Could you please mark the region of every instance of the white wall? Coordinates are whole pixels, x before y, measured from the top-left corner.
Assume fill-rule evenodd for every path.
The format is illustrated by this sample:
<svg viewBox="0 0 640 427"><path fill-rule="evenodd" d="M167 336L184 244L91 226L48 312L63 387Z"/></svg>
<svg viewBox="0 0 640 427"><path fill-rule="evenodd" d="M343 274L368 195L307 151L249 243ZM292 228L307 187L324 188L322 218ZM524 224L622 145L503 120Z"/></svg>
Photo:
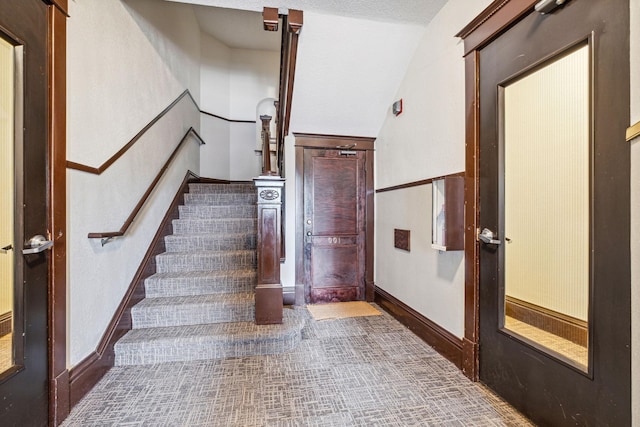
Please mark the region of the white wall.
<svg viewBox="0 0 640 427"><path fill-rule="evenodd" d="M265 98L277 96L277 88L279 77L279 52L230 48L209 35L202 34L201 53L201 110L232 120L256 120L256 106ZM236 180L250 180L259 174L259 170L254 151L256 147L256 129L261 124L230 122L203 114L202 119L202 136L208 144L202 149L201 162L201 174L205 177Z"/></svg>
<svg viewBox="0 0 640 427"><path fill-rule="evenodd" d="M201 38L197 19L191 6L162 1L148 0L126 0L124 4L158 54L163 60L171 73L182 86L189 89L195 100L199 103L200 91L200 48Z"/></svg>
<svg viewBox="0 0 640 427"><path fill-rule="evenodd" d="M224 117L229 119L230 113L230 75L231 49L213 37L205 33L201 33L201 62L200 75L201 79L200 86L201 90L200 101L200 108L204 111Z"/></svg>
<svg viewBox="0 0 640 427"><path fill-rule="evenodd" d="M101 247L100 241L87 239L88 232L112 231L119 229L130 212L189 127L199 128L199 113L187 96L135 144L135 146L100 176L68 169L68 219L68 366L74 366L94 351L133 277L160 222L188 169L199 172L199 149L196 141L189 141L181 151L130 229L128 235ZM187 88L197 94L198 86L192 78L200 72L189 60L181 64L185 69L178 72L175 67L194 52L183 52L178 44L169 43L156 29L166 26L166 22L150 22L159 17L153 13L148 24L143 25L141 16L131 16L149 8L149 2L137 2L135 12L118 0L84 0L69 3L71 17L68 21L68 115L67 159L97 167L125 145L131 138ZM184 40L195 40L200 34L189 15L173 14L170 34L184 33Z"/></svg>
<svg viewBox="0 0 640 427"><path fill-rule="evenodd" d="M390 105L424 28L419 26L392 24L305 12L303 28L300 33L290 129L294 132L319 133L358 136L377 136L384 119L386 110Z"/></svg>
<svg viewBox="0 0 640 427"><path fill-rule="evenodd" d="M295 207L295 143L294 132L359 136L377 136L385 116L423 32L425 28L418 26L393 24L348 18L305 11L303 28L299 40L290 130L290 134L285 140L286 176L285 192L287 201L286 214L287 221L285 234L287 257L281 268L281 279L283 286L291 288L295 286Z"/></svg>
<svg viewBox="0 0 640 427"><path fill-rule="evenodd" d="M463 44L454 35L489 4L489 0L470 2L463 0L450 0L428 26L394 99L403 98L403 113L395 118L388 107L385 120L376 142L376 188L382 188L463 171L465 158L464 143L465 132ZM464 335L464 260L462 251L440 252L430 247L431 229L431 185L376 194L376 264L375 279L376 285L410 306L451 333L459 337ZM402 252L393 247L393 228L411 229L411 253Z"/></svg>
<svg viewBox="0 0 640 427"><path fill-rule="evenodd" d="M256 106L265 98L278 98L278 92L280 57L280 51L266 51L243 49L231 49L230 72L230 118L237 120L255 120Z"/></svg>
<svg viewBox="0 0 640 427"><path fill-rule="evenodd" d="M631 144L631 231L632 301L632 378L633 426L640 426L640 304L637 304L640 300L640 138L636 138ZM640 121L640 2L636 0L631 0L631 21L630 25L631 29L630 39L631 43L631 117L630 124L634 124Z"/></svg>
<svg viewBox="0 0 640 427"><path fill-rule="evenodd" d="M256 147L255 130L258 124L250 123L231 123L230 129L229 150L230 180L235 181L246 181L251 180L259 175L261 171L261 163L259 163L261 157L257 157L255 151Z"/></svg>
<svg viewBox="0 0 640 427"><path fill-rule="evenodd" d="M280 65L280 52L243 49L231 49L230 76L230 89L231 93L230 106L230 118L237 120L256 120L256 108L264 98L278 98L278 89ZM231 180L250 180L259 175L261 170L260 163L256 159L255 151L257 143L255 138L257 129L262 128L259 119L256 124L240 123L231 123L230 156Z"/></svg>

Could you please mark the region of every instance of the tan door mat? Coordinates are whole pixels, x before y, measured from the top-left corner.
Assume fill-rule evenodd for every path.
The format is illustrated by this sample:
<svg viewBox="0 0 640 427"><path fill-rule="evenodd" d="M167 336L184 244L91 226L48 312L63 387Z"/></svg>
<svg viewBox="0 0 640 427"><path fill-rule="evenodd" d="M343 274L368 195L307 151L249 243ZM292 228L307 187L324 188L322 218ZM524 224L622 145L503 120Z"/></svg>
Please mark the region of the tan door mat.
<svg viewBox="0 0 640 427"><path fill-rule="evenodd" d="M352 302L345 302L322 304L306 305L307 309L315 320L339 319L343 318L381 315L382 313L368 303L363 301L356 301Z"/></svg>

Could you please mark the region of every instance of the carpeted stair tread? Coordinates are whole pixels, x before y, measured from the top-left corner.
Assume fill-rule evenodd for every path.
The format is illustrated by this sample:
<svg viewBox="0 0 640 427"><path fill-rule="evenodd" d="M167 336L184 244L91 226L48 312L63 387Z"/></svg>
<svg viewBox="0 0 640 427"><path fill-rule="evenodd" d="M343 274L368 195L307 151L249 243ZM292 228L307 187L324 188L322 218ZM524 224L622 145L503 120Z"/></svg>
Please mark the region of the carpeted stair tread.
<svg viewBox="0 0 640 427"><path fill-rule="evenodd" d="M257 218L240 218L238 219L176 219L172 221L173 230L173 234L177 235L192 234L203 234L228 233L232 234L253 232L254 234L257 230Z"/></svg>
<svg viewBox="0 0 640 427"><path fill-rule="evenodd" d="M156 256L156 268L158 273L179 272L206 271L235 270L243 270L249 268L255 268L257 261L257 255L255 250L240 250L236 251L210 251L188 252L166 252Z"/></svg>
<svg viewBox="0 0 640 427"><path fill-rule="evenodd" d="M279 325L257 325L253 322L238 322L144 329L133 329L123 336L116 344L116 365L150 364L167 362L225 358L280 353L293 349L301 341L301 332L305 324L305 317L296 310L285 309L283 315L283 323Z"/></svg>
<svg viewBox="0 0 640 427"><path fill-rule="evenodd" d="M147 298L194 295L229 293L240 292L250 292L254 290L256 284L257 274L254 268L245 270L189 272L156 273L145 280L145 293Z"/></svg>
<svg viewBox="0 0 640 427"><path fill-rule="evenodd" d="M306 317L300 310L285 309L283 325L255 325L255 288L257 280L257 197L254 183L214 184L191 183L184 197L184 204L178 207L178 218L172 220L173 234L164 237L165 252L154 256L156 273L144 280L145 298L131 308L132 329L117 342L114 349L116 365L150 364L174 361L198 360L280 353L294 348L300 341Z"/></svg>
<svg viewBox="0 0 640 427"><path fill-rule="evenodd" d="M255 204L257 200L257 195L254 193L227 193L223 194L201 193L188 193L184 195L184 205L209 205L213 206L228 205L248 205Z"/></svg>
<svg viewBox="0 0 640 427"><path fill-rule="evenodd" d="M179 206L179 219L229 219L252 218L256 218L257 214L257 207L255 204L239 205L235 204L233 205L221 205L217 206L205 205L185 205Z"/></svg>
<svg viewBox="0 0 640 427"><path fill-rule="evenodd" d="M255 250L241 250L237 251L202 251L194 253L190 252L168 252L156 256L156 268L158 273L181 272L208 271L235 270L243 270L256 267L257 259L257 255Z"/></svg>
<svg viewBox="0 0 640 427"><path fill-rule="evenodd" d="M189 193L208 194L212 193L216 194L235 193L255 193L256 189L255 185L251 182L246 183L221 184L213 183L193 183L189 184Z"/></svg>
<svg viewBox="0 0 640 427"><path fill-rule="evenodd" d="M166 252L210 251L225 251L248 250L255 250L257 237L255 233L234 233L221 235L215 234L193 234L171 235L165 237L165 242Z"/></svg>
<svg viewBox="0 0 640 427"><path fill-rule="evenodd" d="M134 329L212 323L237 322L254 320L255 310L255 303L254 292L245 293L219 294L196 295L155 298L146 298L131 308L132 325Z"/></svg>

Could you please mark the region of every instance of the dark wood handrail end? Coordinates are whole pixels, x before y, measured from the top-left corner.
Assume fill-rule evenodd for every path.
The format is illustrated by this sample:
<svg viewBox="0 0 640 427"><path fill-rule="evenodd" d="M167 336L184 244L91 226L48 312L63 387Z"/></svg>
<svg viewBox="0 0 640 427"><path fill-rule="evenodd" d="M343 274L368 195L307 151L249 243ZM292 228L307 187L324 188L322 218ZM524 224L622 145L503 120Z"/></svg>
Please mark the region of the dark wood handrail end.
<svg viewBox="0 0 640 427"><path fill-rule="evenodd" d="M204 145L205 143L203 139L193 127L190 127L180 141L172 153L162 167L154 179L134 208L130 215L128 216L120 230L108 232L93 232L88 234L88 238L93 239L100 238L102 246L103 246L115 237L123 237L142 208L159 182L164 173L169 167L170 164L175 157L182 146L188 139L189 135L193 134L200 145Z"/></svg>

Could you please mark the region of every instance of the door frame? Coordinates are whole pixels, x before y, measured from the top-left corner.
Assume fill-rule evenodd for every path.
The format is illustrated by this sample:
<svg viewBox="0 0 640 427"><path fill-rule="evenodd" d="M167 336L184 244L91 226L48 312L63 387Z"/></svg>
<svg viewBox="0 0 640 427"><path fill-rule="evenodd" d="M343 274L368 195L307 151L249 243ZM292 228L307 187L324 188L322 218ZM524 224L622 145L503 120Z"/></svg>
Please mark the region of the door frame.
<svg viewBox="0 0 640 427"><path fill-rule="evenodd" d="M465 80L465 189L464 193L465 205L465 247L464 251L465 265L465 308L464 331L462 354L462 371L470 380L479 381L479 244L476 234L479 224L479 147L480 135L479 116L479 50L495 39L505 30L531 12L538 0L495 0L473 20L455 35L464 40Z"/></svg>
<svg viewBox="0 0 640 427"><path fill-rule="evenodd" d="M48 228L55 243L49 255L48 296L48 334L49 424L56 427L69 415L70 409L69 386L69 371L67 367L67 318L66 225L66 63L66 28L68 15L68 0L42 0L48 7L48 79L49 83L48 116L48 143L49 181Z"/></svg>
<svg viewBox="0 0 640 427"><path fill-rule="evenodd" d="M295 290L284 289L285 304L305 305L304 239L304 148L319 149L334 149L345 146L354 146L350 149L366 152L365 161L365 221L366 225L365 238L365 301L373 302L375 296L374 275L374 146L375 137L344 136L303 133L294 133L295 139L295 207Z"/></svg>
<svg viewBox="0 0 640 427"><path fill-rule="evenodd" d="M479 380L479 244L476 234L479 227L479 179L480 106L479 99L480 82L479 67L480 50L499 36L506 30L534 11L534 6L539 0L495 0L472 21L457 34L464 42L465 76L465 140L466 144L465 155L465 235L465 334L463 340L463 373L475 382Z"/></svg>

